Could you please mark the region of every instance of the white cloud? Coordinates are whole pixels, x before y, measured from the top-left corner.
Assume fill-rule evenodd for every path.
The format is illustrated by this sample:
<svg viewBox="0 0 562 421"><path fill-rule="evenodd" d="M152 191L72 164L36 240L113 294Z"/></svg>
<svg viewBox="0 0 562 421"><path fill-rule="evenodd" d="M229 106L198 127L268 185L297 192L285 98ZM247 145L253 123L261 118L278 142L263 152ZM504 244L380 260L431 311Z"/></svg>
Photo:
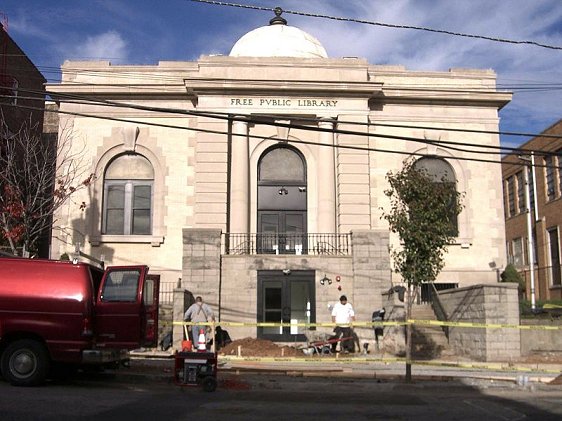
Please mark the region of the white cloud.
<svg viewBox="0 0 562 421"><path fill-rule="evenodd" d="M94 36L89 36L83 41L76 45L62 47L64 56L69 59L102 60L109 60L116 63L122 62L126 62L128 57L127 43L117 31L111 30Z"/></svg>

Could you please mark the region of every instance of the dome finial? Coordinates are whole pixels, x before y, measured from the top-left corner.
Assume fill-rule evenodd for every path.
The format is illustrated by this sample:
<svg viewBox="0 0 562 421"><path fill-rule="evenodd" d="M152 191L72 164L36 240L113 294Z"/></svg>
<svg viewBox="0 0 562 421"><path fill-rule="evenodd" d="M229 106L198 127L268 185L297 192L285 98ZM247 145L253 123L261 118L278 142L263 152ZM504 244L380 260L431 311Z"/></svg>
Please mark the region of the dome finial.
<svg viewBox="0 0 562 421"><path fill-rule="evenodd" d="M281 17L281 15L283 12L283 11L280 7L276 7L274 10L276 17L272 18L269 23L271 24L269 25L276 25L280 24L283 25L287 25L287 20Z"/></svg>

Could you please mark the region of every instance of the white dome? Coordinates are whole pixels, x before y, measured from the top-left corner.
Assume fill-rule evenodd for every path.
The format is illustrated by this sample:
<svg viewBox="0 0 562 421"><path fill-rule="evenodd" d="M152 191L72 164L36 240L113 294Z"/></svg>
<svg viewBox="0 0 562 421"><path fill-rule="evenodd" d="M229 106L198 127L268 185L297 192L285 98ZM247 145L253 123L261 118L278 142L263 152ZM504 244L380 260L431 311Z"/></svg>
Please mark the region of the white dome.
<svg viewBox="0 0 562 421"><path fill-rule="evenodd" d="M238 40L233 47L229 55L235 57L288 57L311 58L326 58L328 57L325 49L317 39L309 34L295 27L288 26L283 24L272 25L260 27L247 33Z"/></svg>

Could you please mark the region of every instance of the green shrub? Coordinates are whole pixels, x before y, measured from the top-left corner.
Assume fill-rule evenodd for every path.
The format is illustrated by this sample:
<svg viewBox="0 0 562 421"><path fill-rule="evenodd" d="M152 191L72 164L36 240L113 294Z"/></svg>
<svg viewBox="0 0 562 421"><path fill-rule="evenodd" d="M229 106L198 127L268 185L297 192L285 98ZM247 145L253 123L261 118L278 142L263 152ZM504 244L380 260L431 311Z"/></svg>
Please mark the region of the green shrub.
<svg viewBox="0 0 562 421"><path fill-rule="evenodd" d="M520 293L525 292L526 287L524 278L521 275L517 270L514 265L508 264L505 269L500 276L502 282L513 282L518 284L518 288Z"/></svg>

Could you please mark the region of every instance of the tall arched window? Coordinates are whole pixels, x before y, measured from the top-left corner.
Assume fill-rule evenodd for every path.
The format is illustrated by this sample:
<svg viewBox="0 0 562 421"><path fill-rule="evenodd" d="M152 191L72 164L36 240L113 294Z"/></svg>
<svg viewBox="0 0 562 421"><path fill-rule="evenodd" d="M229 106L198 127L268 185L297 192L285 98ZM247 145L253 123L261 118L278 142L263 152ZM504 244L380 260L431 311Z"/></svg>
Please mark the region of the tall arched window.
<svg viewBox="0 0 562 421"><path fill-rule="evenodd" d="M304 242L306 230L307 214L307 193L305 160L298 151L292 148L283 146L277 146L267 150L260 159L258 165L258 231L261 235L261 253L302 253L306 246Z"/></svg>
<svg viewBox="0 0 562 421"><path fill-rule="evenodd" d="M415 162L414 167L422 172L432 179L433 182L437 183L441 183L451 191L451 200L453 199L453 195L457 192L456 188L457 180L452 166L443 159L436 157L422 157ZM452 212L449 216L449 221L451 225L451 234L458 237L458 215Z"/></svg>
<svg viewBox="0 0 562 421"><path fill-rule="evenodd" d="M152 231L152 197L154 174L153 168L149 161L142 155L132 153L118 156L110 162L105 171L104 178L103 219L102 228L103 234L112 235L150 235Z"/></svg>

